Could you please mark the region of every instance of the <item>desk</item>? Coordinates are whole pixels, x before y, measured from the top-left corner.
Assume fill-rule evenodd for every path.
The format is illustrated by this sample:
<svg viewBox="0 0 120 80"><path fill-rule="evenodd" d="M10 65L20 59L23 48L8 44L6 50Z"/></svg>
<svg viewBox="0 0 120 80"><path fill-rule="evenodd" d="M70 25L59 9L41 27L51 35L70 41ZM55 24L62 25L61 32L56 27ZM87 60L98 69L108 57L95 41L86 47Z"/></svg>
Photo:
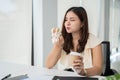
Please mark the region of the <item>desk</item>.
<svg viewBox="0 0 120 80"><path fill-rule="evenodd" d="M55 69L49 69L37 67L30 66L17 64L5 62L0 62L0 79L4 77L3 76L10 74L12 74L12 77L20 75L28 74L28 75L30 78L30 80L32 79L33 80L38 80L39 77L40 80L44 80L42 79L47 80L49 76L50 79L51 78L56 75L59 76L81 76L73 72L69 72ZM95 77L99 78L99 80L103 79L105 77L99 76L92 76ZM47 79L44 78L48 77L47 78Z"/></svg>
<svg viewBox="0 0 120 80"><path fill-rule="evenodd" d="M29 68L30 70L32 67L33 66L29 66L20 64L12 63L8 62L0 61L0 79L1 80L1 78L2 78L7 75L9 74L13 74L12 75L11 77L15 77L14 76L22 74L27 72Z"/></svg>

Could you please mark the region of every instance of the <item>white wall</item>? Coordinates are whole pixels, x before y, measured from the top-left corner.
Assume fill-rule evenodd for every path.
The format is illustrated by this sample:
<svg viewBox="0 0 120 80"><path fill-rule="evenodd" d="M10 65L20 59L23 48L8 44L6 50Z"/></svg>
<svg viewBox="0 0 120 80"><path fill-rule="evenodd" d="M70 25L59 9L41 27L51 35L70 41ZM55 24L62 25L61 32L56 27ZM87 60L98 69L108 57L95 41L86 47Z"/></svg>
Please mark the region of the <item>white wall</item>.
<svg viewBox="0 0 120 80"><path fill-rule="evenodd" d="M0 0L3 1L3 6L1 3L0 10L0 61L8 61L17 63L21 64L25 64L29 65L31 64L30 60L31 52L31 8L32 10L31 5L31 0L13 0L15 1L9 0ZM2 11L2 9L5 10L7 11ZM9 2L4 2L4 1L8 1Z"/></svg>
<svg viewBox="0 0 120 80"><path fill-rule="evenodd" d="M47 56L50 52L52 48L51 35L51 30L52 28L57 26L57 0L43 0L43 27L42 25L43 29L43 64L44 62L43 66L45 64L45 60Z"/></svg>
<svg viewBox="0 0 120 80"><path fill-rule="evenodd" d="M110 29L109 27L110 32L109 39L111 43L111 48L116 48L120 46L120 7L119 3L120 5L120 0L114 0L116 1L110 0L110 20L109 25L110 23ZM112 37L112 38L111 39L111 37Z"/></svg>
<svg viewBox="0 0 120 80"><path fill-rule="evenodd" d="M81 6L83 6L86 10L88 15L89 27L90 32L97 36L99 36L102 40L104 37L104 5L105 3L104 2L106 1L102 0L81 0Z"/></svg>

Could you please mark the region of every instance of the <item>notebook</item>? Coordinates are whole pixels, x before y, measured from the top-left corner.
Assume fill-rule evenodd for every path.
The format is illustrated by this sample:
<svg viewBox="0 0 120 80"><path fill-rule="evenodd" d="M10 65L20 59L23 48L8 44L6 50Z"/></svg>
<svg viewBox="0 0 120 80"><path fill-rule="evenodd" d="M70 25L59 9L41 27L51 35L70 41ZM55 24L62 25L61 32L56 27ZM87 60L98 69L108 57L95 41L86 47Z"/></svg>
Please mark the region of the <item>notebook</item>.
<svg viewBox="0 0 120 80"><path fill-rule="evenodd" d="M20 76L12 77L4 80L24 80L28 79L28 76L26 75L18 75Z"/></svg>
<svg viewBox="0 0 120 80"><path fill-rule="evenodd" d="M75 77L71 76L73 77L67 76L54 76L52 80L98 80L98 78L90 77Z"/></svg>

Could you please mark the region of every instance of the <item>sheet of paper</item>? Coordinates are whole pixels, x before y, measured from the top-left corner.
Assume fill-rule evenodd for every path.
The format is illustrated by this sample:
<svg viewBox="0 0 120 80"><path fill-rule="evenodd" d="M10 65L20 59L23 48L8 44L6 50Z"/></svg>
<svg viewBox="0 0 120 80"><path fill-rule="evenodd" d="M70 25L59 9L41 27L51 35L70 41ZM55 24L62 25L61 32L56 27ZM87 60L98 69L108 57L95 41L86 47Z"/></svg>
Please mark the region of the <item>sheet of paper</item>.
<svg viewBox="0 0 120 80"><path fill-rule="evenodd" d="M28 78L29 76L30 80L52 80L52 79L55 75L60 76L79 76L81 75L77 75L77 74L73 72L69 72L55 69L51 69L41 68L35 68L32 72L31 70L29 74L28 72Z"/></svg>
<svg viewBox="0 0 120 80"><path fill-rule="evenodd" d="M31 77L28 79L27 80L52 80L53 77L55 76L35 76L35 77ZM26 80L26 79L25 80Z"/></svg>

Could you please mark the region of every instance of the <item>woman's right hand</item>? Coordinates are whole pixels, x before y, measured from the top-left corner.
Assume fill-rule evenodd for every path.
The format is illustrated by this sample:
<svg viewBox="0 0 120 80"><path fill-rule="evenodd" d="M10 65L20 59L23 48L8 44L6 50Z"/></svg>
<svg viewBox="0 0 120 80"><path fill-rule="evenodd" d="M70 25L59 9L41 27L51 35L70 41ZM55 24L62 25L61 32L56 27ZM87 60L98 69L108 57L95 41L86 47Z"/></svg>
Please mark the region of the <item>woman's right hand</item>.
<svg viewBox="0 0 120 80"><path fill-rule="evenodd" d="M54 28L51 30L52 34L52 41L54 45L61 47L63 47L64 42L63 35L62 37L61 32L59 28Z"/></svg>
<svg viewBox="0 0 120 80"><path fill-rule="evenodd" d="M54 28L51 30L52 34L52 41L54 44L54 45L46 60L46 67L50 69L51 68L56 65L56 64L61 56L62 51L64 42L63 36L61 34L60 30L58 28Z"/></svg>

